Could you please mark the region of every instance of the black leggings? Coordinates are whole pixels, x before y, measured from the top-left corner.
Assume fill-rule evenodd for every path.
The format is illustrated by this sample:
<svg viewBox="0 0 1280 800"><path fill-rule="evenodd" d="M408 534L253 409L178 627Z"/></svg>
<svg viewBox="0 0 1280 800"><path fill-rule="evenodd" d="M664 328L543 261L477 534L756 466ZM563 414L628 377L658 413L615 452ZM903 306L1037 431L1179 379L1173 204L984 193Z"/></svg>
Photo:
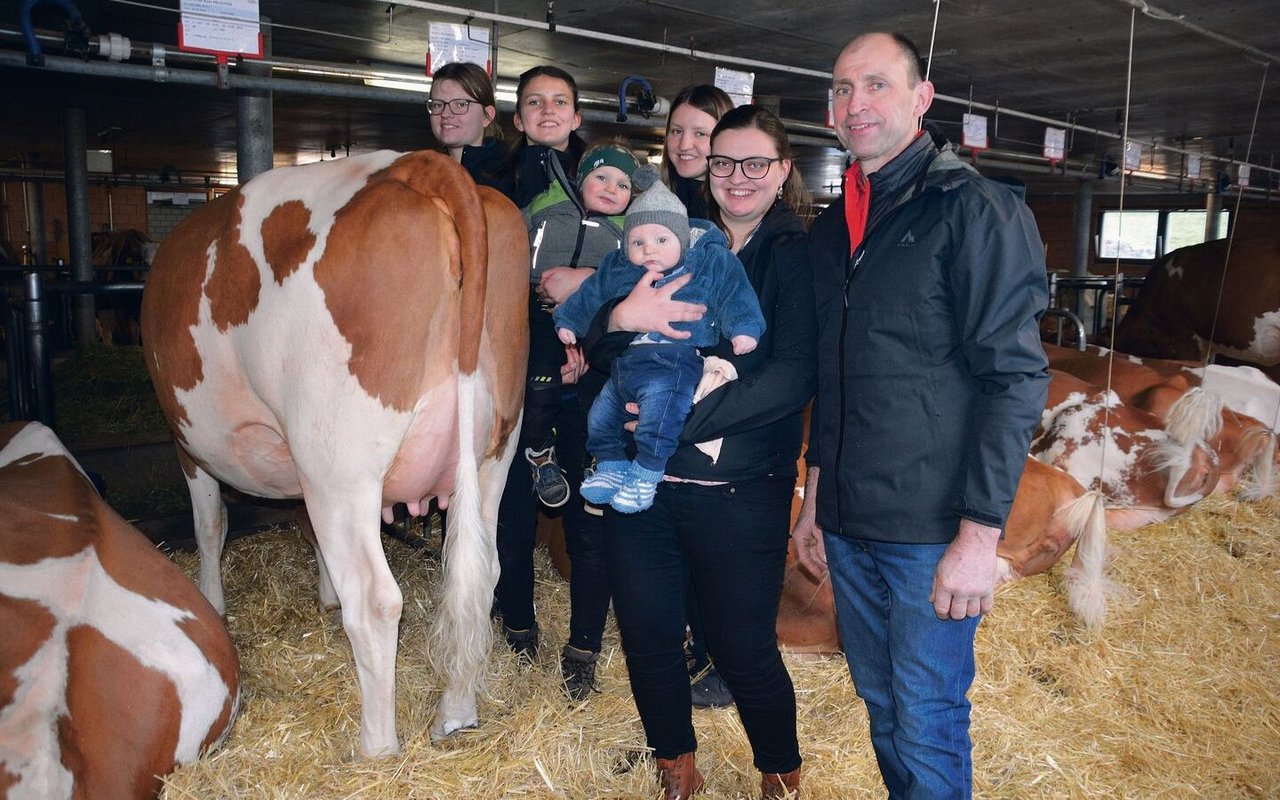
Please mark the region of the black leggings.
<svg viewBox="0 0 1280 800"><path fill-rule="evenodd" d="M785 774L801 764L796 733L796 706L793 686L777 648L775 628L786 555L794 477L771 477L717 486L665 482L660 484L653 508L631 516L605 511L605 546L609 577L633 692L649 744L658 758L670 758L696 749L688 674L683 653L686 616L685 598L690 576L701 607L707 644L716 665L732 692L759 771Z"/></svg>

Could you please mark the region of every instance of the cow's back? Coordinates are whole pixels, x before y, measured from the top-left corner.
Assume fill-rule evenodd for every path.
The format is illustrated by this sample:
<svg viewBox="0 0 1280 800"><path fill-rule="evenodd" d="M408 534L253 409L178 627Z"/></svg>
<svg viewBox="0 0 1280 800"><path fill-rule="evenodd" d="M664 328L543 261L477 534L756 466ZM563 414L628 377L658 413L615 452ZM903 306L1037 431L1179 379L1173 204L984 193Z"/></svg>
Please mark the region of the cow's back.
<svg viewBox="0 0 1280 800"><path fill-rule="evenodd" d="M160 402L182 446L213 475L245 491L271 498L300 495L299 465L325 461L335 449L360 462L348 466L352 473L385 476L397 464L387 498L391 502L450 492L457 460L437 456L456 451L457 380L461 342L465 342L463 258L474 237L459 237L464 222L479 230L481 249L468 257L484 261L484 218L478 195L448 158L382 153L268 172L196 212L174 231L157 254L144 300L143 333Z"/></svg>
<svg viewBox="0 0 1280 800"><path fill-rule="evenodd" d="M234 649L220 617L182 572L98 498L91 485L49 430L38 424L0 426L0 631L0 791L0 795L15 797L153 797L160 789L160 776L193 759L227 732L238 700L238 669Z"/></svg>

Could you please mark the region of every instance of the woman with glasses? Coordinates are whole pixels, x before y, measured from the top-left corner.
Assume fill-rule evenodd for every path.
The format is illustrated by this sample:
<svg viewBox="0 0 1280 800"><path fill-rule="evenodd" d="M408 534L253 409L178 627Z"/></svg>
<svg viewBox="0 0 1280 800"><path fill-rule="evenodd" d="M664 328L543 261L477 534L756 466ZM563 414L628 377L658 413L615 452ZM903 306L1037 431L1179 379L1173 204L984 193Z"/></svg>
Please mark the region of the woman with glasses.
<svg viewBox="0 0 1280 800"><path fill-rule="evenodd" d="M663 177L666 184L685 205L691 218L707 219L707 204L705 186L711 133L719 119L734 107L731 98L721 89L712 85L700 84L685 87L673 99L665 133L663 157Z"/></svg>
<svg viewBox="0 0 1280 800"><path fill-rule="evenodd" d="M509 151L502 138L502 130L498 124L494 89L489 76L483 68L471 63L454 62L443 66L434 73L427 107L432 133L443 149L466 169L478 185L491 186L509 197L514 197L514 182L508 165Z"/></svg>
<svg viewBox="0 0 1280 800"><path fill-rule="evenodd" d="M690 577L700 605L710 653L732 692L761 777L761 797L779 799L798 786L801 760L797 743L795 692L776 645L775 627L789 535L791 505L803 427L803 410L814 392L816 377L815 307L805 228L798 214L807 211L807 198L782 125L772 113L758 106L743 106L725 113L709 138L709 214L743 264L766 319L766 330L754 352L736 356L725 341L703 353L730 360L739 375L695 403L650 509L627 515L606 511L603 530L609 579L635 701L668 798L686 798L703 783L695 764L696 743L683 650L685 597ZM702 309L669 299L684 282L676 280L657 290L643 280L626 299L597 317L595 333L585 344L592 365L605 366L639 331L676 335L671 323L700 318ZM720 441L714 457L695 444Z"/></svg>

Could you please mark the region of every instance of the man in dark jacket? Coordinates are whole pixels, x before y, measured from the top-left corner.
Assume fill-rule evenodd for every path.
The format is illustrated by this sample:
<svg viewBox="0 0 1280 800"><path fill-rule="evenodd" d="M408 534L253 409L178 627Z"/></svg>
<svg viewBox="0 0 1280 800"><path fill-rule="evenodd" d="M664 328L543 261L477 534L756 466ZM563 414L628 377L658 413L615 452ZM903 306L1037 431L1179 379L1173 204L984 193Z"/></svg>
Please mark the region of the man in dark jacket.
<svg viewBox="0 0 1280 800"><path fill-rule="evenodd" d="M855 159L845 175L844 195L817 219L809 237L819 315L819 385L807 457L809 469L803 507L793 534L800 562L818 576L830 571L840 629L854 682L869 711L871 738L891 798L969 797L972 783L967 692L974 677L973 641L979 618L992 607L997 544L1022 472L1030 437L1044 404L1048 380L1046 359L1038 337L1038 319L1048 301L1042 245L1031 213L1016 190L983 178L918 128L934 94L913 43L898 34L873 33L856 38L841 51L832 74L837 137Z"/></svg>

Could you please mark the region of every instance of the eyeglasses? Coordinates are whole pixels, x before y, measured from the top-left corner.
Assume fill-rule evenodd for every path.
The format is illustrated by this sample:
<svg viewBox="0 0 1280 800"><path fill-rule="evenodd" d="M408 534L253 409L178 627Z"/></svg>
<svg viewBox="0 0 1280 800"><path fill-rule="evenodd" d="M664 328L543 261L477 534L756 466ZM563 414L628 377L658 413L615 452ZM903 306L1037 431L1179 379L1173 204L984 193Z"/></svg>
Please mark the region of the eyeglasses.
<svg viewBox="0 0 1280 800"><path fill-rule="evenodd" d="M722 156L713 155L707 157L708 169L712 176L723 178L731 177L735 169L740 166L743 175L749 179L762 179L769 173L772 164L782 160L781 158L770 158L755 156L742 159L733 159Z"/></svg>
<svg viewBox="0 0 1280 800"><path fill-rule="evenodd" d="M479 101L469 99L459 98L446 101L436 100L431 100L427 101L426 106L428 115L438 115L442 113L447 105L451 112L457 115L462 115L468 112L470 105Z"/></svg>

